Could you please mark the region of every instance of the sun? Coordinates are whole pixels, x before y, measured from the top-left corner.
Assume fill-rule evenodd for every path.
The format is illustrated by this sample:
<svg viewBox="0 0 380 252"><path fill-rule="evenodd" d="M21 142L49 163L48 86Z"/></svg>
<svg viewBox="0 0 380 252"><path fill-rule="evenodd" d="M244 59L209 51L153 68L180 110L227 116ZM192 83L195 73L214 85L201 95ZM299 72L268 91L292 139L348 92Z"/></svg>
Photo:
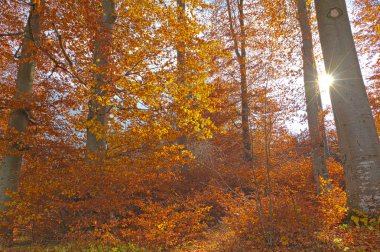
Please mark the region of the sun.
<svg viewBox="0 0 380 252"><path fill-rule="evenodd" d="M325 73L323 73L318 76L318 83L321 90L322 91L327 91L329 89L330 85L332 85L334 81L334 77L332 75Z"/></svg>

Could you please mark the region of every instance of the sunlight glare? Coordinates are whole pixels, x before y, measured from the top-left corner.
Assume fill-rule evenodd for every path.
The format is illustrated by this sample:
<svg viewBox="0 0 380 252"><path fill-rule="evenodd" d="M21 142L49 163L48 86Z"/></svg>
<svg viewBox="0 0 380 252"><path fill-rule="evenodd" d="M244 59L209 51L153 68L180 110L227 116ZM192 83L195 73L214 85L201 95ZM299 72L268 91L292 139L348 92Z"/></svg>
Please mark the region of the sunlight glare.
<svg viewBox="0 0 380 252"><path fill-rule="evenodd" d="M322 91L326 91L328 90L330 85L332 85L334 81L334 77L333 76L326 73L322 73L322 74L318 76L318 83L321 90Z"/></svg>

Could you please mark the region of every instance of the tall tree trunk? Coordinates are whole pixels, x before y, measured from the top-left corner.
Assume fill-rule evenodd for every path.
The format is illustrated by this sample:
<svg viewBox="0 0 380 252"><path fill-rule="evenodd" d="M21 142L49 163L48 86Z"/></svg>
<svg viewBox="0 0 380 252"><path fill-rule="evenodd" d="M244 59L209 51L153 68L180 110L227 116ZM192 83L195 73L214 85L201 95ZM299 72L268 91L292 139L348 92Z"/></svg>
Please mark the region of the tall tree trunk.
<svg viewBox="0 0 380 252"><path fill-rule="evenodd" d="M241 110L242 132L242 139L244 155L244 160L247 162L251 162L253 158L252 155L252 142L250 133L249 114L248 87L247 81L246 64L246 41L245 22L244 9L243 11L244 4L243 0L238 0L238 14L240 34L239 33L240 47L240 51L239 48L237 34L235 33L230 0L226 0L228 13L229 23L231 35L233 39L234 45L234 50L238 61L240 73L241 100Z"/></svg>
<svg viewBox="0 0 380 252"><path fill-rule="evenodd" d="M330 94L338 135L340 150L343 156L346 186L347 192L348 206L366 213L380 209L380 147L372 113L369 104L353 38L348 15L345 0L315 0L317 15L317 19L325 66L328 73L334 76L335 80L334 84L330 88Z"/></svg>
<svg viewBox="0 0 380 252"><path fill-rule="evenodd" d="M177 51L177 66L178 76L178 80L180 84L185 85L185 79L184 75L185 67L185 45L183 41L179 41L178 44L176 51ZM185 0L177 0L178 15L178 19L177 17L179 23L183 22L184 17L185 13Z"/></svg>
<svg viewBox="0 0 380 252"><path fill-rule="evenodd" d="M14 143L10 143L8 149L12 154L4 157L0 169L0 206L0 210L6 210L5 206L1 204L10 199L4 194L8 190L14 192L18 190L19 175L22 162L22 147L23 149L22 139L18 139L22 133L26 132L29 116L29 109L27 104L23 99L23 95L27 94L32 92L35 73L35 59L37 51L37 47L40 39L40 13L42 10L42 1L32 1L28 19L25 29L22 43L21 56L19 62L16 83L16 93L14 97L14 100L21 102L21 106L11 112L11 117L8 128L9 128L9 133L7 134L7 138L13 138Z"/></svg>
<svg viewBox="0 0 380 252"><path fill-rule="evenodd" d="M89 102L89 111L87 120L91 123L87 130L87 138L86 147L93 153L100 153L106 150L106 142L104 128L107 122L107 117L110 107L103 102L99 102L99 97L104 97L107 92L107 84L111 82L108 72L110 72L109 63L110 52L112 45L112 32L116 18L115 11L115 5L113 0L102 0L102 7L103 15L98 29L95 36L94 57L94 63L96 66L95 78L96 82L93 88L92 96Z"/></svg>
<svg viewBox="0 0 380 252"><path fill-rule="evenodd" d="M320 92L318 84L318 80L314 54L313 48L312 35L308 11L306 3L306 0L297 0L297 5L298 17L301 29L302 41L303 70L304 74L304 82L306 101L309 132L312 144L312 159L314 178L317 188L318 193L321 192L321 188L319 176L328 181L329 175L326 165L327 141L325 133L324 120Z"/></svg>
<svg viewBox="0 0 380 252"><path fill-rule="evenodd" d="M187 85L186 84L185 79L185 44L183 41L179 41L176 49L177 55L177 75L178 83L183 86ZM184 18L186 8L185 5L185 0L177 0L178 19L177 17L178 23L182 23ZM177 139L177 143L181 145L185 145L187 144L187 140L186 135L182 135Z"/></svg>
<svg viewBox="0 0 380 252"><path fill-rule="evenodd" d="M23 157L22 153L23 145L22 133L26 132L29 116L30 109L22 96L32 92L35 75L35 58L37 53L37 49L40 38L40 16L43 6L43 1L31 1L31 6L28 18L24 32L24 35L21 47L21 52L16 81L16 92L13 100L20 102L21 107L12 110L6 138L11 139L7 150L11 153L4 157L0 165L0 210L7 211L7 206L3 205L6 202L11 200L6 194L7 191L14 192L18 192L19 176ZM10 226L0 231L0 242L9 246L13 244L13 228Z"/></svg>

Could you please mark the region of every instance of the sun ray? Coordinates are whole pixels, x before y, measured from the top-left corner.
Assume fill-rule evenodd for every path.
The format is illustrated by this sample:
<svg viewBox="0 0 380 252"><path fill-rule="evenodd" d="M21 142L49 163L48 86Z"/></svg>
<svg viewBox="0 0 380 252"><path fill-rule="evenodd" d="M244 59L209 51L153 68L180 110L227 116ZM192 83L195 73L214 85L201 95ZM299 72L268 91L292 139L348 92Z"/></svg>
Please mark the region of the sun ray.
<svg viewBox="0 0 380 252"><path fill-rule="evenodd" d="M329 87L333 84L334 80L334 78L333 76L326 73L323 73L318 76L318 83L321 90L322 91L328 91Z"/></svg>

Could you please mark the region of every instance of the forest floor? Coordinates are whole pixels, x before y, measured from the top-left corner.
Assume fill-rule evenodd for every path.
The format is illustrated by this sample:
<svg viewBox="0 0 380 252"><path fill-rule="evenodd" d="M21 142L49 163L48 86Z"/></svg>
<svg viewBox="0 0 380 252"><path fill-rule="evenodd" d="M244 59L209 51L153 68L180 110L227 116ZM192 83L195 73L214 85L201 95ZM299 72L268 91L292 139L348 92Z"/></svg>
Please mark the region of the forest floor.
<svg viewBox="0 0 380 252"><path fill-rule="evenodd" d="M326 251L378 252L380 251L380 230L370 228L363 226L356 226L343 224L332 229L330 234L333 238L330 242L314 241L314 246L306 248L301 244L298 246L282 246L269 249L254 249L247 241L243 243L239 238L234 236L234 233L222 225L217 228L213 228L208 231L207 238L201 241L196 241L190 245L185 247L181 246L170 250L166 250L161 248L147 249L141 247L137 245L124 243L116 244L105 244L94 242L75 242L68 243L62 242L51 243L44 245L39 244L21 243L10 248L5 249L0 247L0 251L9 252L74 252L148 252L179 251L186 252L212 252L216 251L231 252L254 252L269 251L273 252L286 251L306 251L321 252ZM293 244L290 240L289 244Z"/></svg>

